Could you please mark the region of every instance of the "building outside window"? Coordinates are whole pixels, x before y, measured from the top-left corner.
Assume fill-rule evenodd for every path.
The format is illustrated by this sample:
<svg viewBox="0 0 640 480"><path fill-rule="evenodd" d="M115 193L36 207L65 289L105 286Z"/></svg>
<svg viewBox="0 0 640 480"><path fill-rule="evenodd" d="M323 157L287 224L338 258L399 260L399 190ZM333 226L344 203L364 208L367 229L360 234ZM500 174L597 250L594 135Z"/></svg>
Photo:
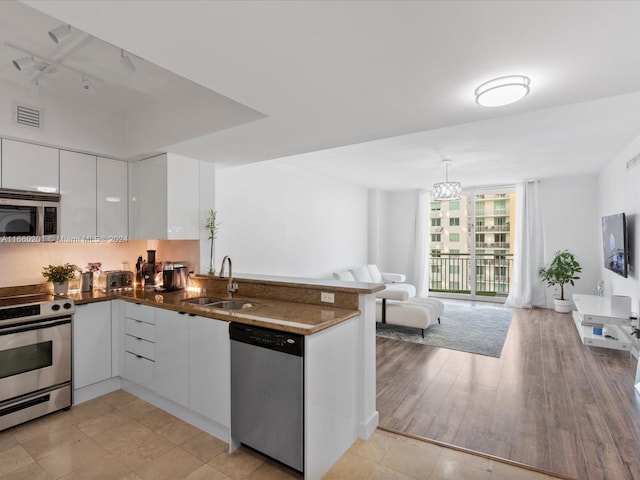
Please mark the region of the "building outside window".
<svg viewBox="0 0 640 480"><path fill-rule="evenodd" d="M441 226L441 218L431 218L431 226L433 227L437 227Z"/></svg>
<svg viewBox="0 0 640 480"><path fill-rule="evenodd" d="M449 274L458 275L460 274L460 266L458 265L449 265Z"/></svg>
<svg viewBox="0 0 640 480"><path fill-rule="evenodd" d="M449 236L449 241L452 242L459 242L460 240L460 234L458 233L450 233Z"/></svg>
<svg viewBox="0 0 640 480"><path fill-rule="evenodd" d="M441 250L437 249L433 249L432 251L431 249L431 256L432 258L436 258L441 257Z"/></svg>
<svg viewBox="0 0 640 480"><path fill-rule="evenodd" d="M505 215L507 212L507 200L495 200L494 203L494 213L497 215Z"/></svg>
<svg viewBox="0 0 640 480"><path fill-rule="evenodd" d="M458 217L450 217L449 220L449 226L459 226L460 224L460 218Z"/></svg>
<svg viewBox="0 0 640 480"><path fill-rule="evenodd" d="M439 234L431 234L431 241L435 243L441 242L441 234L437 233Z"/></svg>
<svg viewBox="0 0 640 480"><path fill-rule="evenodd" d="M457 201L449 201L449 210L451 211L460 209L460 202L456 200Z"/></svg>
<svg viewBox="0 0 640 480"><path fill-rule="evenodd" d="M476 202L475 210L476 216L481 215L485 215L485 202L483 201L480 201Z"/></svg>
<svg viewBox="0 0 640 480"><path fill-rule="evenodd" d="M441 209L441 202L431 202L431 211L440 211Z"/></svg>

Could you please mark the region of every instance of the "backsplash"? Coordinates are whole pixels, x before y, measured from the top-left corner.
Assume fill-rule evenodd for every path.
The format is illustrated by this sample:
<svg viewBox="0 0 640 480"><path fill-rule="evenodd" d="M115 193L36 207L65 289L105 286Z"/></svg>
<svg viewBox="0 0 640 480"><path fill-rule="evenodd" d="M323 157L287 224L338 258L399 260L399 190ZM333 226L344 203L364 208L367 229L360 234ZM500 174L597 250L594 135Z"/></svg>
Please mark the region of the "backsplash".
<svg viewBox="0 0 640 480"><path fill-rule="evenodd" d="M41 276L41 270L45 265L70 263L82 268L86 267L88 262L101 262L103 270L121 270L124 262L129 262L129 269L134 271L136 261L139 255L146 257L148 248L157 250L156 257L158 261L185 261L189 263L190 270L197 269L199 264L199 242L195 240L137 240L119 243L57 243L35 244L0 244L0 287L44 283L45 279Z"/></svg>

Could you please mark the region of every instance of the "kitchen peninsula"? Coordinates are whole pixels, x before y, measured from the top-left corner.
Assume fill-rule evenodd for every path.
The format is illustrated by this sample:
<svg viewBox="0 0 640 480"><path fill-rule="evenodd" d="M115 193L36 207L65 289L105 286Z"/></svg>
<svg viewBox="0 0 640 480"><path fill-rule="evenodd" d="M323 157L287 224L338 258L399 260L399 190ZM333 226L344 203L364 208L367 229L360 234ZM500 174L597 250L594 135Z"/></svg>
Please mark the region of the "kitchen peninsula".
<svg viewBox="0 0 640 480"><path fill-rule="evenodd" d="M230 372L228 324L235 322L305 335L304 371L304 478L320 478L357 438L367 439L379 424L375 403L375 293L385 287L375 284L246 275L235 279L239 288L235 297L247 301L251 307L234 310L205 307L183 301L200 295L226 299L227 279L202 275L192 278L192 288L188 291L165 293L139 289L110 294L96 292L69 294L76 301L77 311L74 321L75 360L74 385L75 403L121 388L229 443L232 450L236 447L230 435ZM83 381L77 377L89 364L103 372L97 376L88 371ZM111 333L109 345L104 344L104 331ZM104 357L109 349L111 363L107 366Z"/></svg>

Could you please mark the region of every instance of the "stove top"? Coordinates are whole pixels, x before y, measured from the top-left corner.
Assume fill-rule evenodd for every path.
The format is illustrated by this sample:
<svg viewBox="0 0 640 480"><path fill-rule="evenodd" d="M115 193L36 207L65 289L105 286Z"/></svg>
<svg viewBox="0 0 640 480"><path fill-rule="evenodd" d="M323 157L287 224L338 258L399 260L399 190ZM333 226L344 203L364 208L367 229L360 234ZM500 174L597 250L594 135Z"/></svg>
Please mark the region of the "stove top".
<svg viewBox="0 0 640 480"><path fill-rule="evenodd" d="M46 294L34 294L32 295L23 295L11 297L4 297L0 298L0 322L5 323L15 319L26 320L30 321L55 317L72 315L75 311L75 305L73 300L65 297Z"/></svg>

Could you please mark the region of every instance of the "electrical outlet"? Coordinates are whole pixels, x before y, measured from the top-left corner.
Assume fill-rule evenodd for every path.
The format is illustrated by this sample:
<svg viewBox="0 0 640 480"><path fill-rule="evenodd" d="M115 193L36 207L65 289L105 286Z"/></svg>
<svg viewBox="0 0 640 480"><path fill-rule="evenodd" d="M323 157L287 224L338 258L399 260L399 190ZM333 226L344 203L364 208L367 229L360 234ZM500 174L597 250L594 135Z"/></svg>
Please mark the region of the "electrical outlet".
<svg viewBox="0 0 640 480"><path fill-rule="evenodd" d="M331 303L335 303L335 293L321 292L321 300L322 302Z"/></svg>

